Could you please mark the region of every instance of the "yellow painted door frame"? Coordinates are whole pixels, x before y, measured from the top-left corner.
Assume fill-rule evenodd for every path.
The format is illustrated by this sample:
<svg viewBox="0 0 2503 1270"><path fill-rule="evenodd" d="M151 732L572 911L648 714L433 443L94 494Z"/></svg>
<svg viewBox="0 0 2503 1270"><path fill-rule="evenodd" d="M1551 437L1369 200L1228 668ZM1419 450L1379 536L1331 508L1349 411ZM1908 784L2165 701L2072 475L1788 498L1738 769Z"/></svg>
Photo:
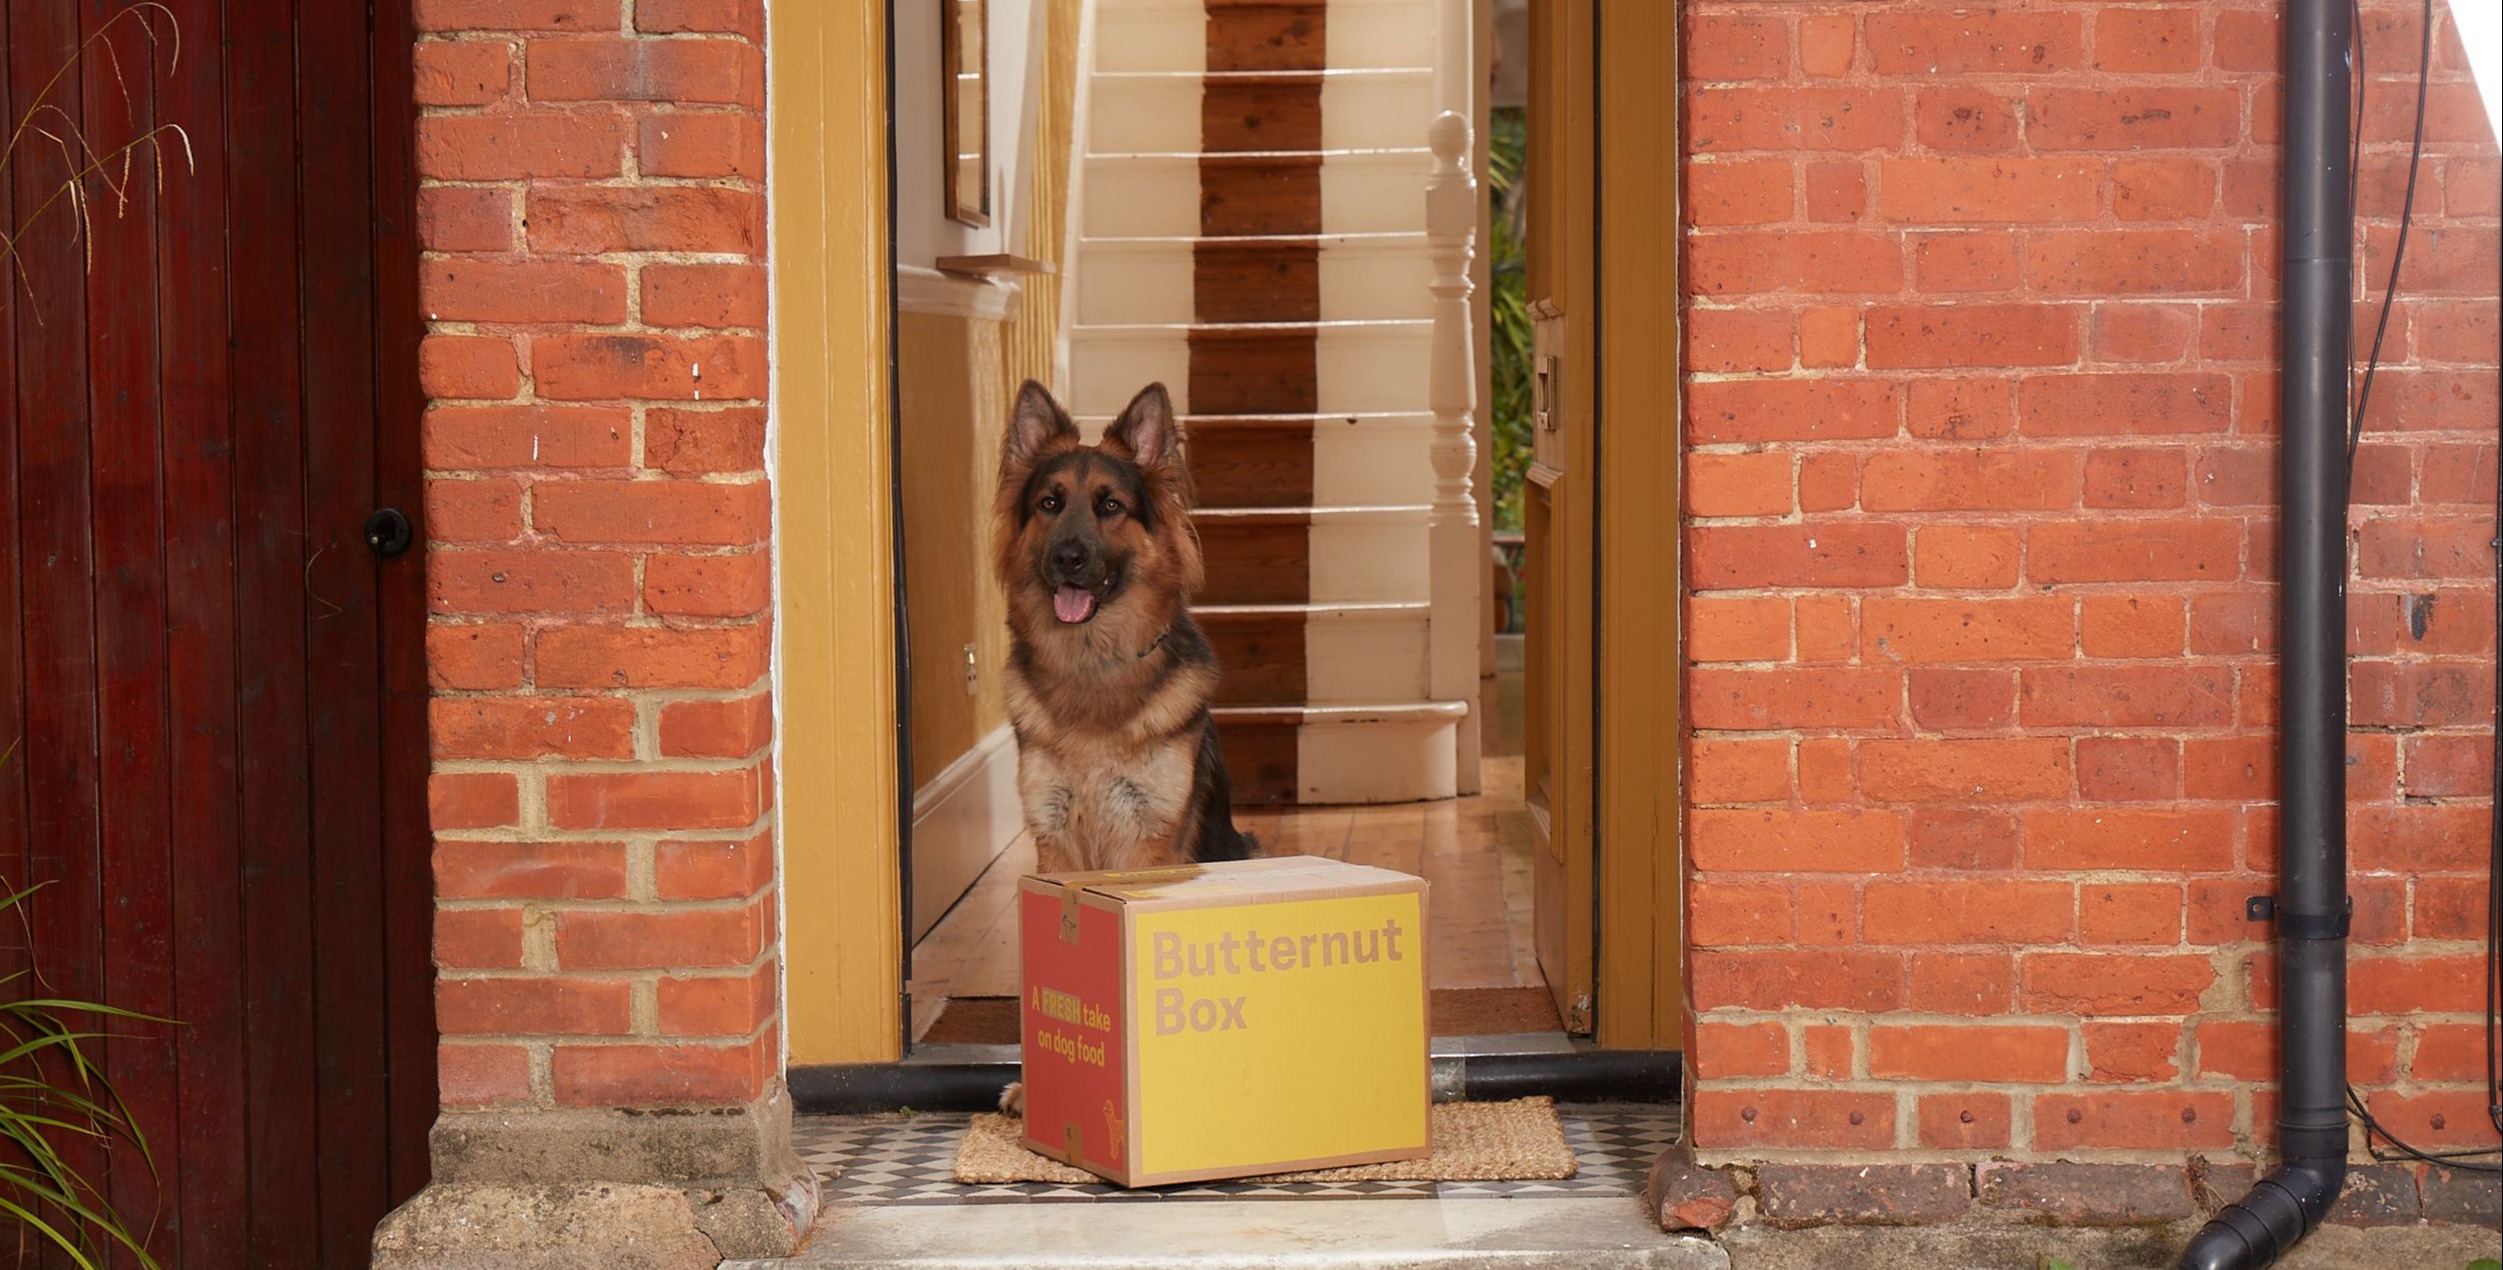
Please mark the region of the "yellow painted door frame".
<svg viewBox="0 0 2503 1270"><path fill-rule="evenodd" d="M1682 432L1678 245L1680 237L1677 5L1657 0L1598 0L1596 254L1598 326L1597 519L1596 849L1598 1041L1610 1048L1683 1049L1685 1027L1682 859L1681 674L1680 460Z"/></svg>
<svg viewBox="0 0 2503 1270"><path fill-rule="evenodd" d="M891 465L891 363L885 5L774 4L769 126L780 663L778 668L787 1040L792 1065L898 1060L904 1051L902 895ZM1532 269L1563 284L1589 331L1568 341L1568 382L1598 387L1566 399L1585 447L1568 551L1586 588L1558 631L1571 690L1561 704L1563 813L1588 846L1565 889L1564 965L1584 991L1578 1022L1614 1048L1679 1048L1685 1023L1682 927L1678 515L1679 398L1677 142L1675 8L1652 0L1569 0L1540 7L1553 53L1579 52L1579 64L1538 101L1562 116L1533 135L1532 170L1552 239L1531 244Z"/></svg>
<svg viewBox="0 0 2503 1270"><path fill-rule="evenodd" d="M1533 8L1530 297L1543 316L1543 352L1558 353L1542 406L1554 412L1556 427L1535 426L1544 457L1532 467L1532 713L1525 778L1543 829L1535 862L1538 953L1569 1029L1592 1031L1607 1048L1682 1048L1685 1028L1683 929L1679 525L1680 381L1676 7L1653 0L1562 0Z"/></svg>
<svg viewBox="0 0 2503 1270"><path fill-rule="evenodd" d="M786 1037L791 1065L891 1061L903 1055L903 938L894 559L886 4L784 0L771 6L768 164L772 218L773 395L779 659L777 669Z"/></svg>

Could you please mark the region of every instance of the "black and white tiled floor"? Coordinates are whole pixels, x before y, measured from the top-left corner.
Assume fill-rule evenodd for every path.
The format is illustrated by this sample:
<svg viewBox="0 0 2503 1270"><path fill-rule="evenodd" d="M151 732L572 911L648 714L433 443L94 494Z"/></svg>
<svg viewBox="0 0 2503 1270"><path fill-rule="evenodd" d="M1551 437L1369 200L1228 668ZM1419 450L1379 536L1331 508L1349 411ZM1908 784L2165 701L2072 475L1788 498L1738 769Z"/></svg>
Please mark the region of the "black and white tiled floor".
<svg viewBox="0 0 2503 1270"><path fill-rule="evenodd" d="M826 1205L923 1205L1181 1200L1328 1199L1592 1198L1638 1194L1655 1157L1676 1140L1681 1125L1677 1105L1559 1105L1559 1116L1579 1166L1575 1178L1549 1181L1467 1182L1208 1183L1131 1191L1108 1185L1023 1184L969 1185L953 1181L954 1160L969 1117L959 1113L854 1117L800 1117L795 1125L796 1148L818 1170Z"/></svg>

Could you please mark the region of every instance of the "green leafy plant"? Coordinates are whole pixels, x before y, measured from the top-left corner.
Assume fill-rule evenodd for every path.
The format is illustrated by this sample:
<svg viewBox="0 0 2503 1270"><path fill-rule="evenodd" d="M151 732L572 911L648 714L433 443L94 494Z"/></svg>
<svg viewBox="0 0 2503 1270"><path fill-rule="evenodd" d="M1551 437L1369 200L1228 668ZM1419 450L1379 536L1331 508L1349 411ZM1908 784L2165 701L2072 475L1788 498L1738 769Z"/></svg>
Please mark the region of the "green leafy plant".
<svg viewBox="0 0 2503 1270"><path fill-rule="evenodd" d="M144 1245L144 1237L64 1151L64 1143L83 1142L108 1148L120 1145L156 1178L156 1165L144 1132L91 1056L88 1044L108 1034L94 1029L105 1021L162 1022L153 1018L106 1005L43 994L40 976L30 968L0 977L0 1229L14 1227L21 1256L29 1243L56 1248L81 1270L97 1270L108 1247L119 1245L149 1270L159 1265ZM0 883L0 915L17 922L29 948L33 943L28 907L43 884L14 889ZM0 748L0 767L5 767L15 747Z"/></svg>
<svg viewBox="0 0 2503 1270"><path fill-rule="evenodd" d="M126 108L135 105L116 37L127 37L164 53L168 75L179 65L180 29L172 10L154 0L145 0L118 10L95 27L30 100L23 113L13 121L0 157L0 181L21 159L21 149L57 151L66 169L61 181L12 225L0 225L0 266L16 265L22 283L21 242L55 205L66 205L72 239L81 245L87 267L93 265L92 203L98 195L88 188L92 179L111 201L116 217L127 211L141 152L146 150L153 179L161 188L167 139L177 142L187 171L193 161L188 135L178 123L160 123L118 143L89 136L75 117L53 101L53 96L90 59L101 59Z"/></svg>
<svg viewBox="0 0 2503 1270"><path fill-rule="evenodd" d="M0 981L0 1097L0 1221L19 1227L21 1247L28 1239L57 1248L82 1270L98 1267L106 1245L119 1245L152 1270L158 1264L143 1246L143 1238L94 1183L67 1159L60 1142L79 1139L122 1144L155 1176L155 1163L143 1132L88 1053L87 1043L104 1037L88 1020L151 1021L145 1016L97 1003L22 994L32 981L23 970ZM23 919L22 907L40 887L26 887L0 898L0 909Z"/></svg>
<svg viewBox="0 0 2503 1270"><path fill-rule="evenodd" d="M1490 338L1493 367L1491 416L1494 523L1498 530L1517 531L1523 528L1522 490L1531 457L1531 392L1532 324L1527 301L1522 178L1526 146L1526 112L1515 107L1492 111L1487 177L1493 201L1488 250L1490 285Z"/></svg>
<svg viewBox="0 0 2503 1270"><path fill-rule="evenodd" d="M2468 1264L2464 1270L2503 1270L2503 1261L2495 1258L2481 1258Z"/></svg>

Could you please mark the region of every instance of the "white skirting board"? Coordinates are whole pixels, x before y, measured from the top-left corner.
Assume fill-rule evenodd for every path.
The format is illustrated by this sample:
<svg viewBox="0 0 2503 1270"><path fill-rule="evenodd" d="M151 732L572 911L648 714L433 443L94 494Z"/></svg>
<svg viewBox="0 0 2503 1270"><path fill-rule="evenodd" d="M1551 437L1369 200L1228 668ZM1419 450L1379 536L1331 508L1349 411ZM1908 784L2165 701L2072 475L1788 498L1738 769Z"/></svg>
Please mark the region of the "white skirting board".
<svg viewBox="0 0 2503 1270"><path fill-rule="evenodd" d="M912 939L917 943L1008 846L1023 826L1016 781L1017 751L1012 728L1003 724L915 793L912 847Z"/></svg>

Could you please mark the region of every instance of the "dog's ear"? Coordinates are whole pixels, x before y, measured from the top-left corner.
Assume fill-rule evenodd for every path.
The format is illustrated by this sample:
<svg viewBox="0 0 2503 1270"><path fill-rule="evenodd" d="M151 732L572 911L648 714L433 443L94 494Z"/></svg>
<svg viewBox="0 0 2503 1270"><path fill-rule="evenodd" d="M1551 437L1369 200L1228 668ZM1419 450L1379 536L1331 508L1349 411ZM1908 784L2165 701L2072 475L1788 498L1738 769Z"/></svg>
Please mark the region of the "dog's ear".
<svg viewBox="0 0 2503 1270"><path fill-rule="evenodd" d="M1069 416L1041 384L1028 379L1021 385L1004 441L1003 462L1010 464L1030 463L1052 442L1064 437L1073 442L1079 438L1078 430Z"/></svg>
<svg viewBox="0 0 2503 1270"><path fill-rule="evenodd" d="M1160 381L1141 390L1105 432L1105 441L1126 450L1131 460L1144 468L1179 468L1181 464L1181 436L1167 389Z"/></svg>

